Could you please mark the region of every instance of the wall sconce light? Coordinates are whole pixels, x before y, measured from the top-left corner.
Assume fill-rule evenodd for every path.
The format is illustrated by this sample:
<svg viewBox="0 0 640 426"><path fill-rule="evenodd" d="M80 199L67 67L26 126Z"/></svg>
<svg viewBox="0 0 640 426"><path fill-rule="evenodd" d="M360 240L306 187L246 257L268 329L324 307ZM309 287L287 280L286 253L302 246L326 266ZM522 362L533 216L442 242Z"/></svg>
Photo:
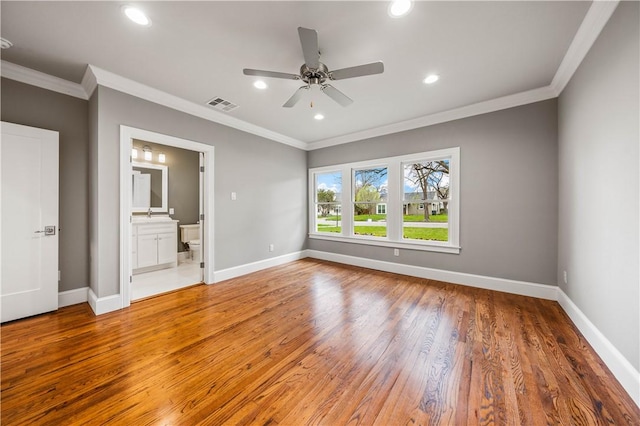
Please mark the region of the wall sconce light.
<svg viewBox="0 0 640 426"><path fill-rule="evenodd" d="M158 161L161 163L165 163L166 159L165 154L162 152L161 151L158 155Z"/></svg>
<svg viewBox="0 0 640 426"><path fill-rule="evenodd" d="M144 160L147 161L151 161L152 159L152 151L150 147L146 145L142 148L142 150L144 154Z"/></svg>
<svg viewBox="0 0 640 426"><path fill-rule="evenodd" d="M133 147L131 152L131 156L133 160L137 159L138 157L138 150L134 147Z"/></svg>

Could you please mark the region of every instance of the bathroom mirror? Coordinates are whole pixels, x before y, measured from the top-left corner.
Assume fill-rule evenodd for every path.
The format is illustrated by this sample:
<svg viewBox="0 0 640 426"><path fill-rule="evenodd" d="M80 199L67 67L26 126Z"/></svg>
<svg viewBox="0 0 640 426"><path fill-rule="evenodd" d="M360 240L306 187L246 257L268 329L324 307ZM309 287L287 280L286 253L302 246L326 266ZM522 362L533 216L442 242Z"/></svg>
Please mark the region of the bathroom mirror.
<svg viewBox="0 0 640 426"><path fill-rule="evenodd" d="M165 165L161 165L133 162L132 165L132 212L148 212L150 208L152 212L168 212L168 167Z"/></svg>

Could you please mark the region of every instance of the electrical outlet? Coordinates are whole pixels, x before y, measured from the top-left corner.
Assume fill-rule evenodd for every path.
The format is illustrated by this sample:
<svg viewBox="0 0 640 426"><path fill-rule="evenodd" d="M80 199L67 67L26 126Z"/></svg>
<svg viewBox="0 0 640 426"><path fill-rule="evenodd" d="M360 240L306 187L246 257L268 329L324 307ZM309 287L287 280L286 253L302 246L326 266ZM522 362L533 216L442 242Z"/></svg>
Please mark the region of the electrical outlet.
<svg viewBox="0 0 640 426"><path fill-rule="evenodd" d="M269 247L269 252L273 252L274 250L274 244L270 244Z"/></svg>
<svg viewBox="0 0 640 426"><path fill-rule="evenodd" d="M569 283L568 282L568 280L567 271L565 271L567 270L563 271L563 279L565 284Z"/></svg>
<svg viewBox="0 0 640 426"><path fill-rule="evenodd" d="M399 256L400 252L399 254L399 249L394 249L394 253L393 251L394 256Z"/></svg>
<svg viewBox="0 0 640 426"><path fill-rule="evenodd" d="M175 214L174 208L169 208L169 214L171 215Z"/></svg>
<svg viewBox="0 0 640 426"><path fill-rule="evenodd" d="M234 201L237 199L237 195L236 192L231 192L231 200Z"/></svg>

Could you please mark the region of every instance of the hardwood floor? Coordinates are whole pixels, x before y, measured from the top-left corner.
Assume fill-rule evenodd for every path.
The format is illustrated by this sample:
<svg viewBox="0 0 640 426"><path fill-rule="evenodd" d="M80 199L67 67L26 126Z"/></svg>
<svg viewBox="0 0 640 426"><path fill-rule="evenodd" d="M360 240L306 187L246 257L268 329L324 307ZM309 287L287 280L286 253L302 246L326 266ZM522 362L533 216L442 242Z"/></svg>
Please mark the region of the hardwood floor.
<svg viewBox="0 0 640 426"><path fill-rule="evenodd" d="M556 303L307 259L210 286L201 285L134 303L130 308L95 317L86 303L63 308L57 312L2 325L1 425L46 424L190 425L209 424L303 425L307 424L360 425L593 424L639 424L640 412Z"/></svg>

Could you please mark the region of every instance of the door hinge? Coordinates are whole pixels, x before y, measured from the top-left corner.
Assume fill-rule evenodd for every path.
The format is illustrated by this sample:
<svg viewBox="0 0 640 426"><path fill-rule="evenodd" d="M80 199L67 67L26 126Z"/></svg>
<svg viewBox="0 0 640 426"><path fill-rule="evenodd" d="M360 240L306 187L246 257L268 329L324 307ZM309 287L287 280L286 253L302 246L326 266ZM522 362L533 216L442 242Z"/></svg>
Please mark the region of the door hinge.
<svg viewBox="0 0 640 426"><path fill-rule="evenodd" d="M200 219L201 221L205 219L205 215L204 214L200 214Z"/></svg>
<svg viewBox="0 0 640 426"><path fill-rule="evenodd" d="M203 269L205 264L203 263L205 262L201 262L200 264L200 268Z"/></svg>
<svg viewBox="0 0 640 426"><path fill-rule="evenodd" d="M204 172L205 171L205 167L204 166L200 166L200 172Z"/></svg>
<svg viewBox="0 0 640 426"><path fill-rule="evenodd" d="M132 282L132 277L130 274L129 281L131 284Z"/></svg>

